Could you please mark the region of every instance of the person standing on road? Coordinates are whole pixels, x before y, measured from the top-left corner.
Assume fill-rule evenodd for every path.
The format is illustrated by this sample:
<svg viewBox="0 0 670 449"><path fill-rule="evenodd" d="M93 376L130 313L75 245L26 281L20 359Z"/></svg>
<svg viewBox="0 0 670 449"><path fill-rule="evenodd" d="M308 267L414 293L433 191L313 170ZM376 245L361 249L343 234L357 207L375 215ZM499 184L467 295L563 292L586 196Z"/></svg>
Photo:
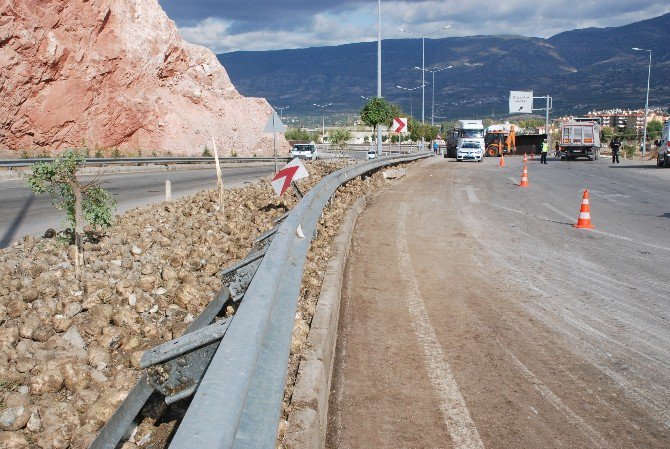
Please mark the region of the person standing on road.
<svg viewBox="0 0 670 449"><path fill-rule="evenodd" d="M437 155L438 154L439 146L438 142L435 140L433 143L433 150L435 155Z"/></svg>
<svg viewBox="0 0 670 449"><path fill-rule="evenodd" d="M617 137L610 142L610 147L612 151L612 163L619 163L619 151L621 146L621 142L619 137Z"/></svg>
<svg viewBox="0 0 670 449"><path fill-rule="evenodd" d="M541 150L541 164L547 164L548 145L547 140L548 139L544 139Z"/></svg>

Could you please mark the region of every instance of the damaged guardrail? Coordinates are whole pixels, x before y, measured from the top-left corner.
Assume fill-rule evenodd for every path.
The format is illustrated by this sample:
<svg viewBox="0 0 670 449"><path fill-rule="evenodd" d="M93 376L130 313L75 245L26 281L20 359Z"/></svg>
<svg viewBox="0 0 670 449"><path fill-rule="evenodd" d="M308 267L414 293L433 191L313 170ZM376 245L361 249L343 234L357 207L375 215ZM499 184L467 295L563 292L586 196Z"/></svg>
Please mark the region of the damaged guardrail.
<svg viewBox="0 0 670 449"><path fill-rule="evenodd" d="M168 404L193 395L191 403L170 444L170 449L207 448L274 448L280 417L293 328L306 256L323 209L339 187L348 181L385 166L427 157L429 152L384 157L343 168L326 176L308 192L290 212L280 217L278 225L255 240L253 249L245 259L222 273L223 288L206 308L190 325L182 336L145 352L140 363L146 372L96 438L91 449L113 448L129 433L137 416L152 394L160 394ZM241 303L232 317L223 317L224 306L231 301Z"/></svg>

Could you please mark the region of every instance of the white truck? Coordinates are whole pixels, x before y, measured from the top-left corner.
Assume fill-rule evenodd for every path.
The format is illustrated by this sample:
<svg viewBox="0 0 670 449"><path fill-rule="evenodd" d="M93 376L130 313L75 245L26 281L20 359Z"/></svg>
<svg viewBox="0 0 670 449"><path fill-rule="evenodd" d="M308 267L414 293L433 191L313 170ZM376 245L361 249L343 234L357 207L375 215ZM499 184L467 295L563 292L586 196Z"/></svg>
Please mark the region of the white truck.
<svg viewBox="0 0 670 449"><path fill-rule="evenodd" d="M484 137L485 131L482 120L459 120L455 129L450 132L446 139L447 150L444 157L456 157L457 148L461 148L466 143L478 143L480 148L485 149L485 141Z"/></svg>
<svg viewBox="0 0 670 449"><path fill-rule="evenodd" d="M561 123L561 136L558 148L558 155L561 160L571 160L580 157L584 157L590 160L599 159L601 139L601 126L598 120L593 118L576 118L570 121Z"/></svg>

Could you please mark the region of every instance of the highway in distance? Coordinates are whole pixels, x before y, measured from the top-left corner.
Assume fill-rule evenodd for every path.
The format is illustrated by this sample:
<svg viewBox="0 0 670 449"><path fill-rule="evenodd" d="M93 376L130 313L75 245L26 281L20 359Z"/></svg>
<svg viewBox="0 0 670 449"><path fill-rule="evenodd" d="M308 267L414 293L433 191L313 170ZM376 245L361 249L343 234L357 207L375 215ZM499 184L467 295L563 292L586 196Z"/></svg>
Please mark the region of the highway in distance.
<svg viewBox="0 0 670 449"><path fill-rule="evenodd" d="M165 200L165 180L171 180L172 198L175 199L204 190L216 187L216 174L213 164L204 169L187 169L155 171L129 171L122 173L111 173L103 176L104 187L109 190L117 201L117 213L122 213L133 208ZM26 235L42 235L46 229L51 228L59 230L69 227L64 213L55 209L48 195L36 196L29 188L24 180L0 180L0 248L4 248ZM274 164L246 167L222 167L224 187L234 187L255 181L274 172Z"/></svg>

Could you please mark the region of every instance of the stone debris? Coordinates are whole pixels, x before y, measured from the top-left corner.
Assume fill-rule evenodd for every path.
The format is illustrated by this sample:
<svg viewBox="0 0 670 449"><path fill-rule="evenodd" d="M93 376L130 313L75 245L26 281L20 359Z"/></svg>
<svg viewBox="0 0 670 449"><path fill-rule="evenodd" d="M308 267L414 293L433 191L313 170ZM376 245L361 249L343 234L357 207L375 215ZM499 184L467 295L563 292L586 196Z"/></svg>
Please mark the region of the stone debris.
<svg viewBox="0 0 670 449"><path fill-rule="evenodd" d="M0 251L0 309L8 311L0 326L0 403L5 405L0 410L0 447L19 447L28 440L38 447L86 447L133 386L141 374L138 363L144 350L179 336L222 287L218 272L240 261L251 248L254 238L274 227L274 220L296 204L296 195L275 196L268 178L260 182L224 192L225 212L217 212L218 192L211 190L172 202L167 202L128 211L96 242L86 241L84 252L86 263L82 280L76 281L73 267L65 268L60 264L68 258L68 246L58 240L27 237L17 244ZM385 183L381 171L364 181L356 179L339 189L324 212L307 257L293 339L286 394L288 401L317 300L326 264L331 255L330 244L349 205L363 193L368 193ZM343 162L328 163L316 161L307 164L311 176L298 182L305 193L326 174L347 164ZM168 424L148 418L134 444L145 443L144 437L150 434L151 447L160 447L157 442L170 432L150 432ZM234 315L235 304L226 306L225 316ZM142 249L141 253L131 255L133 245ZM82 296L71 295L73 291L83 291ZM284 419L290 411L285 406Z"/></svg>

